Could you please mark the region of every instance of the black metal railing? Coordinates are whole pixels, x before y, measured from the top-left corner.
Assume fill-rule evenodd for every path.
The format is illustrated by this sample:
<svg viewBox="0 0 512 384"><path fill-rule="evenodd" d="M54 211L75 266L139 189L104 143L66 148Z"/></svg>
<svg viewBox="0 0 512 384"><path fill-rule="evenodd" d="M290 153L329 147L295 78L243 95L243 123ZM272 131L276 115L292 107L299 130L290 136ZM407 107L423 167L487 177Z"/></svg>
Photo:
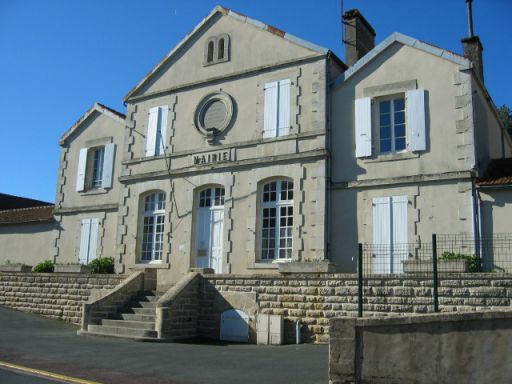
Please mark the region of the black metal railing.
<svg viewBox="0 0 512 384"><path fill-rule="evenodd" d="M432 296L432 311L439 311L439 300L438 289L440 280L462 278L470 273L512 274L512 233L480 237L475 239L472 235L464 234L434 234L428 242L405 243L395 244L359 244L358 267L358 315L362 317L365 301L365 293L369 294L370 290L369 285L370 280L383 279L411 279L422 280L424 284L431 288Z"/></svg>

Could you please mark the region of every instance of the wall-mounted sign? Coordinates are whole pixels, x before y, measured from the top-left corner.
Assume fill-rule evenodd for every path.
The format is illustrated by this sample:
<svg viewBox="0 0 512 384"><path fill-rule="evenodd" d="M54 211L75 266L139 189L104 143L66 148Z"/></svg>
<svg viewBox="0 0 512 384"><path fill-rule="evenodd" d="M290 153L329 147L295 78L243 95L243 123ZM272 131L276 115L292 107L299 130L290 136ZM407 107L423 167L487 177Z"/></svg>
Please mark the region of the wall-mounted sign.
<svg viewBox="0 0 512 384"><path fill-rule="evenodd" d="M231 149L209 152L202 153L191 155L192 165L203 165L235 161L235 149L231 147Z"/></svg>

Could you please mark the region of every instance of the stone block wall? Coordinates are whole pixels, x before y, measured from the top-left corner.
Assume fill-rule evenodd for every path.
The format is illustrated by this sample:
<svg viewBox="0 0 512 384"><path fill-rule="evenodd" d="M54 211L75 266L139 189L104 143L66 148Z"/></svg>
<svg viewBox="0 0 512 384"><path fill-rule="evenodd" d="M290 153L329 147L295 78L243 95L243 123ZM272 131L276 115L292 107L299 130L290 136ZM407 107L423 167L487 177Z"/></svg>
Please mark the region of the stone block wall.
<svg viewBox="0 0 512 384"><path fill-rule="evenodd" d="M301 333L303 342L329 342L329 319L339 317L356 317L358 305L357 276L353 274L293 275L204 275L201 279L198 273L190 273L159 300L160 314L157 310L157 322L161 327L161 336L175 339L196 336L218 338L220 331L220 313L231 308L243 310L250 318L250 340L254 339L256 318L258 313L282 315L284 319L284 343L293 343L295 339L295 324L298 319L302 324ZM117 286L125 279L126 275L37 274L33 273L0 273L0 305L80 324L82 304L90 298L92 289L111 289ZM512 275L487 273L469 274L441 275L439 286L439 303L441 312L465 312L469 311L508 308L512 302ZM432 281L429 277L401 275L376 275L364 282L364 316L396 315L433 312Z"/></svg>
<svg viewBox="0 0 512 384"><path fill-rule="evenodd" d="M161 297L157 303L157 311L156 330L158 331L159 337L174 340L194 338L198 335L198 329L199 298L200 274L196 272L190 272L177 284Z"/></svg>
<svg viewBox="0 0 512 384"><path fill-rule="evenodd" d="M31 273L0 273L0 305L22 311L28 312L77 324L81 323L82 306L89 298L93 289L112 289L127 277L123 275L94 275L45 273L47 274Z"/></svg>
<svg viewBox="0 0 512 384"><path fill-rule="evenodd" d="M456 313L438 313L407 317L338 318L330 320L329 383L334 384L359 383L385 384L394 383L415 383L419 384L440 383L506 383L512 381L512 345L510 341L512 337L512 311L508 310Z"/></svg>
<svg viewBox="0 0 512 384"><path fill-rule="evenodd" d="M306 342L327 342L329 338L329 319L342 316L357 317L358 297L357 275L351 274L329 274L325 275L266 276L262 275L206 275L207 282L216 289L203 292L210 297L210 302L214 302L215 290L222 294L228 292L255 293L258 313L282 315L284 320L285 343L295 341L295 322L299 319L302 323L302 339ZM434 312L432 294L432 280L428 277L413 277L404 274L375 276L365 281L364 292L364 316L396 315L415 313L429 313ZM487 274L479 273L453 276L443 275L439 283L439 296L440 310L444 312L469 311L510 307L512 298L512 275ZM202 308L199 320L199 324L215 324L215 312Z"/></svg>

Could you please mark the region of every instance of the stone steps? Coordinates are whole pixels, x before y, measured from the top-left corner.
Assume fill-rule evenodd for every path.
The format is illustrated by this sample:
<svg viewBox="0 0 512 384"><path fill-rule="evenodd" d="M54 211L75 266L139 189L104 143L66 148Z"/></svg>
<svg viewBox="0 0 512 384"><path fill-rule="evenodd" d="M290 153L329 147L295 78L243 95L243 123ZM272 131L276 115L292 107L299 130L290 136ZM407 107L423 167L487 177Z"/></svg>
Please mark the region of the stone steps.
<svg viewBox="0 0 512 384"><path fill-rule="evenodd" d="M118 326L94 325L89 325L88 330L90 333L101 334L108 336L113 335L117 336L134 337L150 337L157 338L157 332L153 329L145 329L133 328Z"/></svg>
<svg viewBox="0 0 512 384"><path fill-rule="evenodd" d="M109 317L110 319L119 320L143 321L147 321L154 322L156 317L154 313L149 314L131 313L118 313L113 315Z"/></svg>
<svg viewBox="0 0 512 384"><path fill-rule="evenodd" d="M89 334L101 336L107 336L120 337L144 341L157 341L157 332L155 329L156 305L159 298L161 297L162 293L151 291L153 292L142 292L133 300L124 305L120 311L109 314L100 320L100 324L92 324L88 325L87 332L81 332L84 334Z"/></svg>
<svg viewBox="0 0 512 384"><path fill-rule="evenodd" d="M101 325L109 327L121 327L139 329L150 329L154 330L155 325L154 321L127 320L123 320L104 319L101 321Z"/></svg>

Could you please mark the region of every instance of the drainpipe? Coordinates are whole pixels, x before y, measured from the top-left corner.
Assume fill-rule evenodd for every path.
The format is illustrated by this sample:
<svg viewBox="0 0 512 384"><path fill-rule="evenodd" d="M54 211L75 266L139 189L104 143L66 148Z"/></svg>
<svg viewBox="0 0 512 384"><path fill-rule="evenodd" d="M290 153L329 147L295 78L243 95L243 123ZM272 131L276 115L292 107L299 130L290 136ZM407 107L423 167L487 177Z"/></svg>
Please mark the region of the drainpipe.
<svg viewBox="0 0 512 384"><path fill-rule="evenodd" d="M474 177L472 180L472 202L473 208L472 206L473 216L473 231L475 243L474 248L475 255L480 258L480 263L482 263L482 256L480 251L481 249L481 226L480 213L479 194L477 190L476 181Z"/></svg>
<svg viewBox="0 0 512 384"><path fill-rule="evenodd" d="M301 344L301 321L300 319L296 321L296 344Z"/></svg>

